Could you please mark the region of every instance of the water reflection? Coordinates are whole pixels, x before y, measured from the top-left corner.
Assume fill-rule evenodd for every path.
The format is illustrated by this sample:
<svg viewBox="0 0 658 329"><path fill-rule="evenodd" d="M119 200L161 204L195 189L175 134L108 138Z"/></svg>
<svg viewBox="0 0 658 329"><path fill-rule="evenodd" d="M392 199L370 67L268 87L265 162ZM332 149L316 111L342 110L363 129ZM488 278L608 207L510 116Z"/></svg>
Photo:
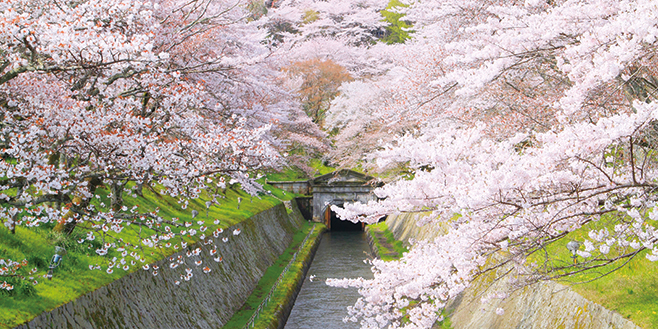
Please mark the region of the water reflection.
<svg viewBox="0 0 658 329"><path fill-rule="evenodd" d="M370 267L362 261L368 257L367 253L371 252L364 232L333 231L325 233L319 246L314 259L284 329L310 328L335 329L346 328L360 328L359 324L350 322L345 323L341 320L347 315L346 307L354 304L359 295L356 289L335 288L327 286L324 282L326 278L350 278L361 277L372 278ZM312 283L307 276L316 275Z"/></svg>

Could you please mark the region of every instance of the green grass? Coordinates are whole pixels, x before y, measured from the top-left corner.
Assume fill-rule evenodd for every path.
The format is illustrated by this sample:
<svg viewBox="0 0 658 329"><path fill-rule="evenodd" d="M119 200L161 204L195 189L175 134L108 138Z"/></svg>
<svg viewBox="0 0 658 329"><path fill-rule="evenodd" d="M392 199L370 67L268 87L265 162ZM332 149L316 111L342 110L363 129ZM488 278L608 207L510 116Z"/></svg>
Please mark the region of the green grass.
<svg viewBox="0 0 658 329"><path fill-rule="evenodd" d="M261 313L256 324L255 328L268 328L276 319L276 308L285 303L292 292L292 290L300 278L303 261L307 258L312 246L314 242L322 231L324 224L312 224L306 221L302 228L296 232L290 245L273 265L269 267L250 296L245 303L222 328L225 329L239 329L245 326L261 303L269 293L283 270L290 261L295 252L301 247L300 251L295 262L290 266L289 270L272 296L271 300ZM305 245L301 246L301 244L313 226L317 227Z"/></svg>
<svg viewBox="0 0 658 329"><path fill-rule="evenodd" d="M443 329L451 329L453 328L450 317L449 315L445 315L445 310L444 313L444 318L442 321L435 323L434 327L432 328Z"/></svg>
<svg viewBox="0 0 658 329"><path fill-rule="evenodd" d="M641 255L626 266L611 274L586 284L578 284L571 287L584 297L609 309L616 311L642 328L658 328L658 264L651 262ZM574 277L578 281L595 276L590 274Z"/></svg>
<svg viewBox="0 0 658 329"><path fill-rule="evenodd" d="M269 303L263 310L255 324L255 328L276 328L278 323L277 315L285 303L289 301L293 298L294 288L300 281L304 279L303 267L305 262L309 262L313 248L320 235L327 229L323 224L315 223L316 229L299 252L297 259L290 267L288 272L283 278L276 290L273 293Z"/></svg>
<svg viewBox="0 0 658 329"><path fill-rule="evenodd" d="M309 176L305 172L299 168L293 166L289 167L286 167L280 170L275 170L268 172L265 176L268 181L299 181L308 180ZM333 172L337 168L325 165L322 160L315 158L309 161L309 166L315 170L314 176L318 176Z"/></svg>
<svg viewBox="0 0 658 329"><path fill-rule="evenodd" d="M315 169L316 171L315 176L318 176L330 173L336 170L336 168L334 167L328 166L324 164L322 160L318 159L311 159L309 166Z"/></svg>
<svg viewBox="0 0 658 329"><path fill-rule="evenodd" d="M639 254L624 267L613 271L620 264L610 265L599 270L567 277L559 282L571 286L574 290L585 298L601 305L610 310L616 311L642 328L658 328L658 262L652 262L645 258L647 250ZM400 241L394 239L385 222L372 225L368 225L368 233L375 237L374 243L383 260L389 260L398 259L406 250ZM551 255L551 259L554 265L572 262L571 253L567 250L566 245L571 240L584 241L590 229L601 229L606 221L602 221L594 222L570 234L565 238L547 247L547 254ZM438 324L439 328L451 328L450 318L446 315L446 319ZM536 255L532 260L541 263ZM610 273L602 277L599 276L606 273ZM590 280L594 280L586 283L580 283Z"/></svg>
<svg viewBox="0 0 658 329"><path fill-rule="evenodd" d="M286 167L279 171L272 171L266 174L267 181L293 181L308 180L308 176L300 169L296 167Z"/></svg>
<svg viewBox="0 0 658 329"><path fill-rule="evenodd" d="M53 231L53 223L36 228L17 227L15 235L6 228L0 225L0 258L17 261L28 260L30 269L36 267L39 271L32 276L40 283L34 286L28 281L16 281L15 289L8 293L3 290L0 294L0 328L11 328L29 320L41 313L52 309L118 279L131 272L140 270L143 264L139 262L129 270L115 269L112 274L107 274L104 266L102 271L89 269L89 265L104 265L113 257L121 258L120 254L113 249L104 257L98 256L94 251L104 242L111 242L119 238L128 243L137 245L139 240L154 233L142 226L131 225L115 236L97 237L95 241L79 244L76 240L87 235L82 228L78 228L69 236ZM214 205L207 209L205 203L209 198L207 194L196 200L191 200L186 209L182 209L177 199L159 195L145 189L143 197L125 197L125 205L130 208L136 205L140 213L159 209L159 216L166 220L178 218L182 221L191 221L191 210L197 210L200 214L193 221L204 220L209 232L219 227L227 228L260 212L279 204L281 200L294 198L294 194L281 191L266 185L264 189L272 193L252 198L242 190L229 188L224 191L225 198L218 199L219 205ZM67 251L60 266L54 271L53 279L49 281L42 277L46 271L56 245L65 247ZM146 260L145 264L154 262L176 252L173 248L149 249L145 248L141 253ZM102 189L97 191L101 198L95 202L98 206L102 202L109 206L108 192ZM189 243L195 242L200 234L194 236L187 236L183 239ZM0 282L16 280L16 278L0 276ZM213 223L216 218L220 220L219 226ZM242 200L238 210L238 200L239 196ZM182 230L174 228L175 232Z"/></svg>
<svg viewBox="0 0 658 329"><path fill-rule="evenodd" d="M587 299L599 304L610 310L614 310L637 325L643 328L658 328L658 263L649 261L645 256L649 251L644 250L625 265L618 269L627 260L622 260L593 271L569 276L557 282L573 287L572 289ZM546 250L547 254L551 255L551 261L555 266L572 262L571 253L567 250L566 245L570 240L583 241L588 238L587 233L593 229L600 229L606 226L615 226L602 218L599 222L591 222L580 229L569 234L563 239L548 246ZM542 256L536 256L530 259L540 264ZM616 253L611 247L610 257L614 257ZM582 261L582 257L578 257L578 261ZM581 245L580 250L585 249Z"/></svg>
<svg viewBox="0 0 658 329"><path fill-rule="evenodd" d="M380 222L380 223L368 225L366 229L368 234L372 237L375 246L381 259L385 261L396 260L402 257L403 253L407 252L408 250L401 241L395 239L392 233L388 228L386 222Z"/></svg>

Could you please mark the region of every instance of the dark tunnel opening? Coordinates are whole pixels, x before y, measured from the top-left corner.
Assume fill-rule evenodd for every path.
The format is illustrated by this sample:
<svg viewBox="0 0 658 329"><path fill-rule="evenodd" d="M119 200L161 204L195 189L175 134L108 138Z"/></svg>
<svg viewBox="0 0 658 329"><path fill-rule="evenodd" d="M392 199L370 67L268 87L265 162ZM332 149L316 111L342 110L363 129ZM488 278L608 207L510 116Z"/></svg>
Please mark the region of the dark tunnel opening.
<svg viewBox="0 0 658 329"><path fill-rule="evenodd" d="M354 223L350 221L340 219L335 212L330 209L328 206L325 212L325 222L330 231L363 231L365 226L361 223Z"/></svg>

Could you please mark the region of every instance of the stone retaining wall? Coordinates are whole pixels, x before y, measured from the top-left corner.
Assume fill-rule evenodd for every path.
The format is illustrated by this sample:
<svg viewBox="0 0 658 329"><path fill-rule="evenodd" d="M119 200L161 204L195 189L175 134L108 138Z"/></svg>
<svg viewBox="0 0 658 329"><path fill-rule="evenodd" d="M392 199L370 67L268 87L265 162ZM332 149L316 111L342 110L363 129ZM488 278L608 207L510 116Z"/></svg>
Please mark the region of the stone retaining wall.
<svg viewBox="0 0 658 329"><path fill-rule="evenodd" d="M155 263L162 269L159 275L154 277L149 271L137 271L55 309L40 315L31 321L15 328L19 329L52 328L177 328L195 328L202 329L219 328L228 321L235 311L240 308L266 270L288 246L294 233L301 226L299 211L293 211L294 216L288 216L283 204L260 213L226 230L226 237L233 229L240 228L242 232L239 236L230 236L229 243L217 242L218 254L223 256L223 262L217 264L207 252L208 246L201 246L204 264L213 270L206 275L195 267L193 279L178 286L173 283L185 269L172 270L168 268L169 262L164 260Z"/></svg>
<svg viewBox="0 0 658 329"><path fill-rule="evenodd" d="M567 287L554 282L545 282L527 287L512 294L504 300L495 300L485 303L481 303L481 297L489 292L502 291L508 291L506 278L497 281L488 275L479 278L455 300L450 303L447 308L453 328L514 328L535 329L544 328L548 329L559 328L600 329L608 328L631 329L640 328L616 312L608 310L601 306L584 298ZM421 240L432 239L443 232L441 228L426 226L418 226L416 214L389 215L386 221L395 238L408 243L410 239ZM495 310L500 307L506 311L503 315L496 315ZM490 275L495 277L495 272Z"/></svg>

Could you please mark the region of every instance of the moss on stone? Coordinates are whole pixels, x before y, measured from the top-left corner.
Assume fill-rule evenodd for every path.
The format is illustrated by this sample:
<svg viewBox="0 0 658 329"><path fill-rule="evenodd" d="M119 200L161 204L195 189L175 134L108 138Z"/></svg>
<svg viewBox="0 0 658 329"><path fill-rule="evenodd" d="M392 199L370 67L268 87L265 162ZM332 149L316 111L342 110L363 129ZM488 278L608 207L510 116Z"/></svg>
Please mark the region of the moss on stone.
<svg viewBox="0 0 658 329"><path fill-rule="evenodd" d="M325 225L317 223L313 225L315 228L304 245L300 246L297 258L295 262L291 264L289 269L276 289L272 294L269 302L263 309L255 324L255 328L278 328L286 321L294 303L294 301L301 287L318 246L322 235L326 229ZM303 230L307 233L310 230Z"/></svg>

